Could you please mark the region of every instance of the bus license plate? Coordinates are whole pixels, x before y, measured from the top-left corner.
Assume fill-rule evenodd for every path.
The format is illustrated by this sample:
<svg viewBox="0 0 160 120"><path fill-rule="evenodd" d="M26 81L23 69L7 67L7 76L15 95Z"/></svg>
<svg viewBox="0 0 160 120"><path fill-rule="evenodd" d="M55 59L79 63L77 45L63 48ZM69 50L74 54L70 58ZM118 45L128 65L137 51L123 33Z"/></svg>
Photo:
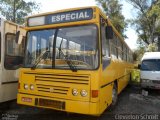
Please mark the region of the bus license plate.
<svg viewBox="0 0 160 120"><path fill-rule="evenodd" d="M64 110L65 108L65 102L54 100L44 99L40 98L39 101L39 106L50 107L58 109L60 109Z"/></svg>

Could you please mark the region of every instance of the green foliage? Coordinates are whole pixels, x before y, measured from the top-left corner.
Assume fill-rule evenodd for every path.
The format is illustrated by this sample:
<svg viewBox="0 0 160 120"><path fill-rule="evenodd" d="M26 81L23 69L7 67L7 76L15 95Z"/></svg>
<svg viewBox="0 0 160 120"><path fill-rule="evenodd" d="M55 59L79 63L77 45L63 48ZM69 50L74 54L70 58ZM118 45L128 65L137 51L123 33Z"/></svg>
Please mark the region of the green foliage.
<svg viewBox="0 0 160 120"><path fill-rule="evenodd" d="M136 61L140 62L142 57L146 51L145 48L147 47L142 45L140 46L134 51L133 56L134 61Z"/></svg>
<svg viewBox="0 0 160 120"><path fill-rule="evenodd" d="M13 22L21 24L24 23L24 17L29 15L35 10L39 10L39 4L38 4L35 2L27 2L23 0L0 0L0 11L3 16L8 20L13 21Z"/></svg>
<svg viewBox="0 0 160 120"><path fill-rule="evenodd" d="M157 46L154 42L153 44L149 44L147 48L147 51L150 52L156 52L157 50Z"/></svg>
<svg viewBox="0 0 160 120"><path fill-rule="evenodd" d="M159 20L160 18L160 1L156 1L158 2L154 2L154 4L153 4L151 9L147 12L147 16L149 17L153 17L154 14Z"/></svg>
<svg viewBox="0 0 160 120"><path fill-rule="evenodd" d="M133 58L135 62L140 62L142 57L143 57L144 53L147 52L153 52L157 51L157 45L155 43L147 45L141 44L139 42L139 45L137 49L133 52Z"/></svg>
<svg viewBox="0 0 160 120"><path fill-rule="evenodd" d="M103 10L106 14L111 20L111 21L115 27L118 31L119 32L124 36L122 37L126 37L124 34L125 29L126 31L127 25L127 21L126 23L125 18L122 14L122 5L118 3L120 2L117 0L96 0L98 4Z"/></svg>
<svg viewBox="0 0 160 120"><path fill-rule="evenodd" d="M156 39L159 34L160 36L160 1L158 0L125 0L128 2L132 5L137 12L137 17L134 19L130 20L131 25L135 28L138 35L138 43L140 43L146 45L146 50L148 49L150 51L155 51L156 49L157 40Z"/></svg>

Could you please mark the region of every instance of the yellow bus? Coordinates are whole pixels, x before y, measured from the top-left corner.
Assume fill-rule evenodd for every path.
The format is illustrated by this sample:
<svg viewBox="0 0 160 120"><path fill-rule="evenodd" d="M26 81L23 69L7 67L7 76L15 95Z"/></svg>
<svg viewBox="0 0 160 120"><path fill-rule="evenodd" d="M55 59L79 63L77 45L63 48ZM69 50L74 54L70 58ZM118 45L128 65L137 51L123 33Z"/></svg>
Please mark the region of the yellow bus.
<svg viewBox="0 0 160 120"><path fill-rule="evenodd" d="M127 85L130 78L131 70L133 68L132 59L132 53L131 51L120 35L111 23L109 19L104 15L98 7L87 7L83 8L77 8L58 11L35 15L27 18L26 25L27 34L26 37L27 40L25 54L24 68L21 68L19 79L19 86L17 102L19 104L52 109L74 113L93 115L97 116L103 113L103 111L111 105L115 105L117 101L117 96Z"/></svg>

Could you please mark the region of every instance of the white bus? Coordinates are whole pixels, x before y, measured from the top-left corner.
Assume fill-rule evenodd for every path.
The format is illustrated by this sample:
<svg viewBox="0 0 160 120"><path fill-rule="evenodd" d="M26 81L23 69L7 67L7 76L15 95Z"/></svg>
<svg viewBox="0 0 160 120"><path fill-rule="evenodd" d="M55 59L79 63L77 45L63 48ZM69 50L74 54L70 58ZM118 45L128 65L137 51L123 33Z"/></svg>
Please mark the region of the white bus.
<svg viewBox="0 0 160 120"><path fill-rule="evenodd" d="M3 102L11 100L16 99L18 84L18 69L22 64L24 52L25 43L23 35L25 34L25 31L22 26L20 26L16 24L3 19L4 18L0 18L0 103ZM18 38L22 41L16 41L16 36L19 36L16 34L19 34L21 38Z"/></svg>
<svg viewBox="0 0 160 120"><path fill-rule="evenodd" d="M142 58L141 62L140 71L141 84L142 88L147 88L160 89L160 52L146 52Z"/></svg>

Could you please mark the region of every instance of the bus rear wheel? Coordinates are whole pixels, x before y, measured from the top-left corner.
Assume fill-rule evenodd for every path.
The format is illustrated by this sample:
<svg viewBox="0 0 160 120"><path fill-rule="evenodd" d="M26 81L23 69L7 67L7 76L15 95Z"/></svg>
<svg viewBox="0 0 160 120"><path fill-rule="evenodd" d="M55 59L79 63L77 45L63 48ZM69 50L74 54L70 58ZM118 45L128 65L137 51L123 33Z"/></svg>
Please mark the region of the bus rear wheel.
<svg viewBox="0 0 160 120"><path fill-rule="evenodd" d="M116 106L118 98L117 86L114 82L114 85L112 91L112 100L111 107L114 108Z"/></svg>

